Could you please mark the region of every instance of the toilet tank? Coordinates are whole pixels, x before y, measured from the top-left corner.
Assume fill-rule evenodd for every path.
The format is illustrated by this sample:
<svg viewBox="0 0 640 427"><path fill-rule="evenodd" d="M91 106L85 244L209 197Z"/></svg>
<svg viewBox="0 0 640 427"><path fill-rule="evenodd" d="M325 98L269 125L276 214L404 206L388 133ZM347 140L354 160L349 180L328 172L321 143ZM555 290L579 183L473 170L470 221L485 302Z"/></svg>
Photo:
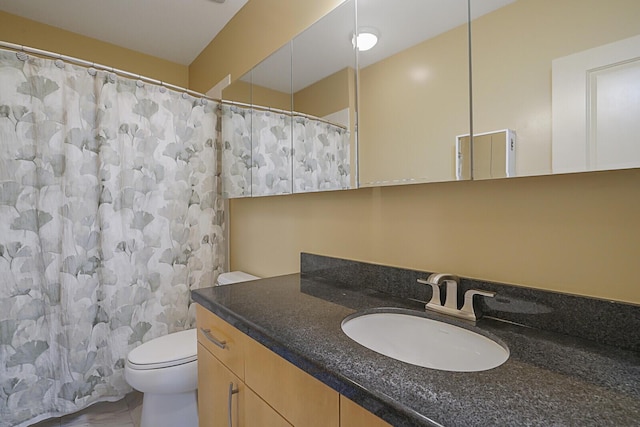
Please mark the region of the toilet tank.
<svg viewBox="0 0 640 427"><path fill-rule="evenodd" d="M228 272L220 274L217 281L217 286L225 285L253 280L259 279L259 277L246 273L242 271L234 271L232 272Z"/></svg>

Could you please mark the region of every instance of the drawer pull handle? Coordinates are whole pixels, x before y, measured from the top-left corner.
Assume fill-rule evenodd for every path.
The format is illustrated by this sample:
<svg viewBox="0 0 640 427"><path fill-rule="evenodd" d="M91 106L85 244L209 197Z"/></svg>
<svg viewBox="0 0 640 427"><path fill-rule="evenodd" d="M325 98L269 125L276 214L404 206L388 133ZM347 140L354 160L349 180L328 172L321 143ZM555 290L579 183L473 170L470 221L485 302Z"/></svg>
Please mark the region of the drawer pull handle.
<svg viewBox="0 0 640 427"><path fill-rule="evenodd" d="M222 349L226 349L226 341L221 341L212 335L210 329L208 329L200 328L201 331L207 339L217 346Z"/></svg>
<svg viewBox="0 0 640 427"><path fill-rule="evenodd" d="M239 388L234 388L234 384L232 382L229 384L228 401L228 427L233 427L232 424L233 423L232 418L232 402L233 394L235 394L239 392Z"/></svg>

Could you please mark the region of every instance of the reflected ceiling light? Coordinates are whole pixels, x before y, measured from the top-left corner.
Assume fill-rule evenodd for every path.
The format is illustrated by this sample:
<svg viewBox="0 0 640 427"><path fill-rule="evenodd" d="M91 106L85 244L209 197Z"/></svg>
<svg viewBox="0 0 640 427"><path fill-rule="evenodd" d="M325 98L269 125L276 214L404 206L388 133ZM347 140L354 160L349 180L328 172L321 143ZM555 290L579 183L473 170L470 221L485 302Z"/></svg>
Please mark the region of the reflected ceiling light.
<svg viewBox="0 0 640 427"><path fill-rule="evenodd" d="M359 51L365 51L369 50L375 46L378 41L379 35L378 31L373 28L368 27L364 27L359 29L357 37L352 37L352 42L353 46L358 48Z"/></svg>
<svg viewBox="0 0 640 427"><path fill-rule="evenodd" d="M420 67L416 67L409 70L409 74L411 79L416 82L419 83L423 83L427 81L429 76L429 70L425 68Z"/></svg>

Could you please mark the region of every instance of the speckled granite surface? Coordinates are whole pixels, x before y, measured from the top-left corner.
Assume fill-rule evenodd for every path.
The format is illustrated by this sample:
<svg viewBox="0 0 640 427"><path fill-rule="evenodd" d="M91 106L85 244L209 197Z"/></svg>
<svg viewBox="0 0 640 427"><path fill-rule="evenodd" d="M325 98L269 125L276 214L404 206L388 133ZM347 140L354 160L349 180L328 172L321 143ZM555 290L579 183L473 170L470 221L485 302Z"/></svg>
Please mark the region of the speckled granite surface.
<svg viewBox="0 0 640 427"><path fill-rule="evenodd" d="M535 328L583 338L605 344L640 352L640 306L552 292L543 290L461 278L460 282L458 300L462 300L465 291L469 289L480 289L497 292L496 298L477 298L476 307L486 316L504 320ZM308 277L321 277L330 281L354 288L370 288L399 297L427 301L431 298L431 287L416 284L416 278L426 278L430 273L305 253L301 253L301 273Z"/></svg>
<svg viewBox="0 0 640 427"><path fill-rule="evenodd" d="M193 299L286 359L395 426L514 426L518 425L539 426L631 426L640 423L640 353L582 339L488 319L481 319L476 326L429 313L423 315L467 327L497 338L510 348L510 359L499 367L484 372L464 373L445 372L410 365L375 353L349 339L339 327L343 319L352 313L378 307L397 307L424 312L422 304L365 287L338 286L335 281L293 274L285 276L192 291Z"/></svg>

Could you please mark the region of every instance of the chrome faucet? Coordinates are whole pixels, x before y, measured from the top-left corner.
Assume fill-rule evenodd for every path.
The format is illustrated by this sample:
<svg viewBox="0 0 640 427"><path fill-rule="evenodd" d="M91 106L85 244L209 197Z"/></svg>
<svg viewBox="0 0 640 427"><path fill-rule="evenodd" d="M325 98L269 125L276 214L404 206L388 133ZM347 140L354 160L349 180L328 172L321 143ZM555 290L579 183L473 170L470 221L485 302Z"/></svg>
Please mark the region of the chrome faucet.
<svg viewBox="0 0 640 427"><path fill-rule="evenodd" d="M425 305L425 309L454 316L463 319L475 321L478 319L473 304L473 296L478 295L489 297L493 297L497 294L495 292L472 289L466 291L464 295L464 302L462 308L458 310L458 297L457 293L459 282L459 278L453 274L433 273L426 280L422 279L416 280L422 284L426 284L432 286L432 299ZM443 306L440 293L440 287L446 283L445 302Z"/></svg>

